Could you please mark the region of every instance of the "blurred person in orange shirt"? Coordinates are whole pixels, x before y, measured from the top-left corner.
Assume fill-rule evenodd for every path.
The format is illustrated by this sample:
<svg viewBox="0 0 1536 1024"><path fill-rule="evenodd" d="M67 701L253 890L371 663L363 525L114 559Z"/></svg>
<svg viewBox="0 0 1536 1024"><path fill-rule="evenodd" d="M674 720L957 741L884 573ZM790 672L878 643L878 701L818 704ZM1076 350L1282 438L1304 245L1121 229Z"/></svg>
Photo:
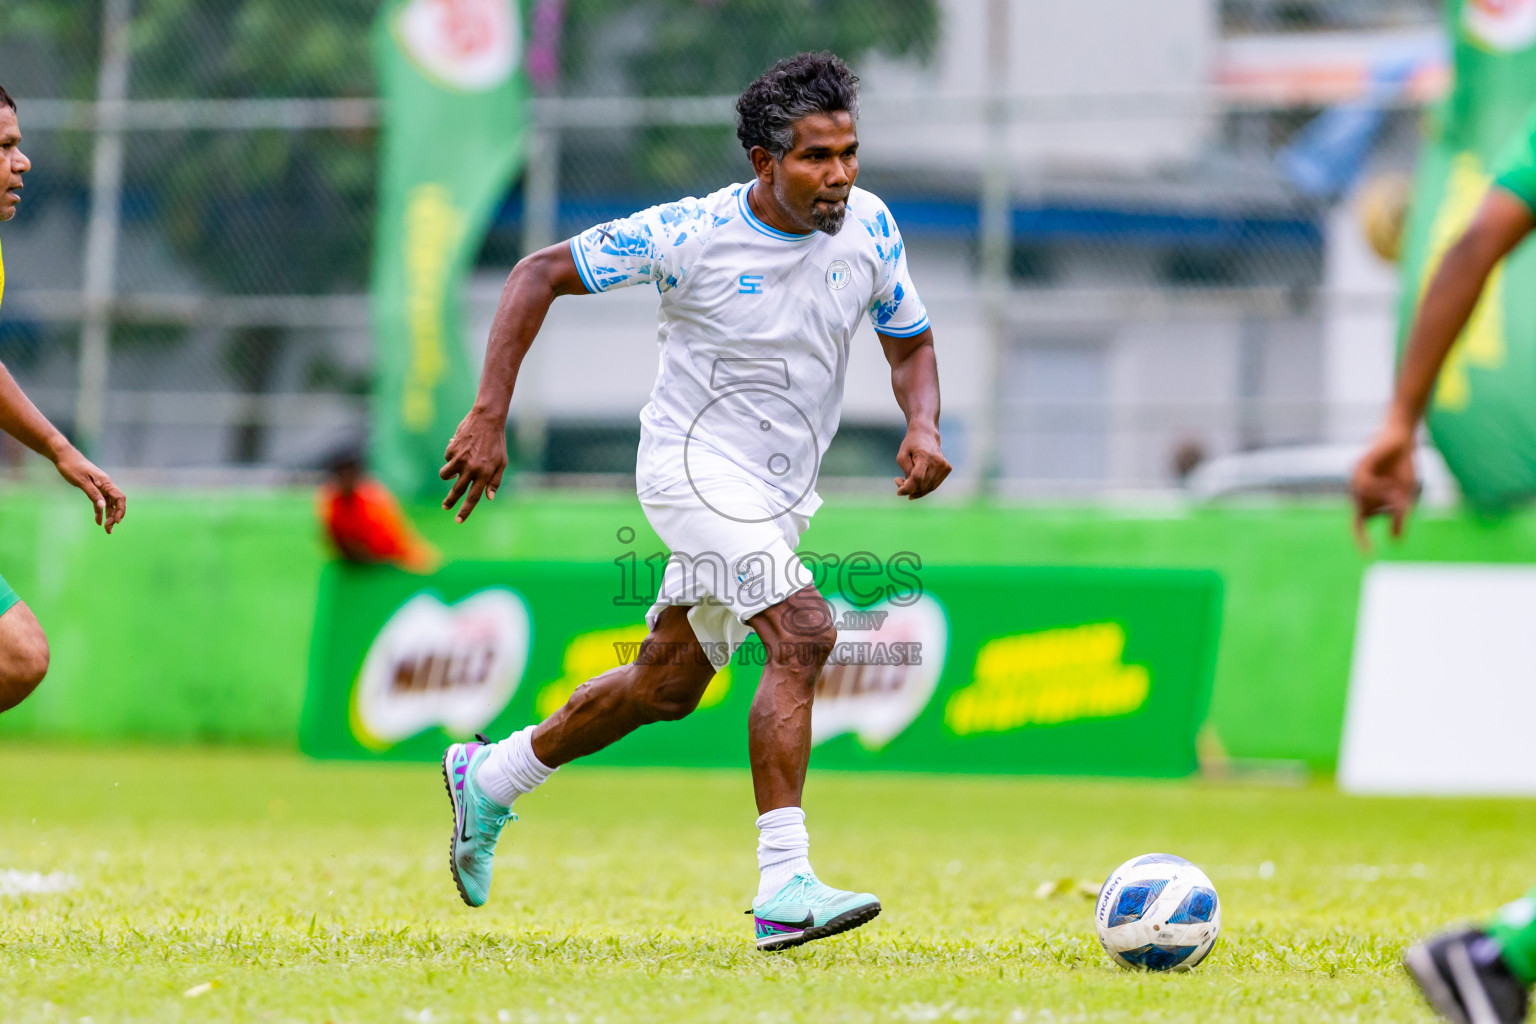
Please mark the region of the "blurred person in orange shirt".
<svg viewBox="0 0 1536 1024"><path fill-rule="evenodd" d="M357 450L348 449L333 457L328 464L329 477L317 494L317 509L327 536L340 558L357 564L391 564L412 572L425 573L435 570L442 560L435 548L419 536L402 512L397 501L383 484L366 476L363 458Z"/></svg>

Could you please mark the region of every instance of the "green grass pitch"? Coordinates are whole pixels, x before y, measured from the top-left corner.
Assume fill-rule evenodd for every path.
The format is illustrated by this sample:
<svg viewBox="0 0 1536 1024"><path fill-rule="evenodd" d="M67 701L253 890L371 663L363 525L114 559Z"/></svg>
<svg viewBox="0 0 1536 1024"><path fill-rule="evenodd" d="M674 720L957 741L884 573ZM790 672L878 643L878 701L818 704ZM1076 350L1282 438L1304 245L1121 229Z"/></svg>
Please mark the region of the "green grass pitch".
<svg viewBox="0 0 1536 1024"><path fill-rule="evenodd" d="M1158 783L813 773L807 800L814 863L829 882L878 892L886 913L861 930L774 956L754 951L745 910L756 878L749 778L741 772L565 770L525 802L505 841L490 905L476 912L460 905L445 866L450 815L434 766L314 764L289 754L82 750L11 744L0 752L0 871L67 872L76 882L66 893L0 896L0 1022L229 1021L551 1022L1072 1021L1429 1021L1397 964L1403 944L1429 928L1490 909L1536 882L1536 802L1353 800L1322 786L1292 790ZM1088 898L1035 896L1044 880L1099 879L1124 858L1147 851L1174 851L1204 866L1221 891L1224 931L1211 958L1191 975L1137 976L1114 967L1096 946Z"/></svg>

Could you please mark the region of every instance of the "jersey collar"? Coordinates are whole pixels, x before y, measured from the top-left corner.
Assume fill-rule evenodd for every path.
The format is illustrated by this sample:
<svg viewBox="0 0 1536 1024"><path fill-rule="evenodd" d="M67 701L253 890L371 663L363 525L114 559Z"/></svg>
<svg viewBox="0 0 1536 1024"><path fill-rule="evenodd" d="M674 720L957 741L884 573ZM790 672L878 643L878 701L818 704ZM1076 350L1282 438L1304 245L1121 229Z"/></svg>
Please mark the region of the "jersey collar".
<svg viewBox="0 0 1536 1024"><path fill-rule="evenodd" d="M748 201L748 193L756 185L755 181L742 186L737 193L738 205L742 214L748 225L760 233L779 240L793 242L803 242L812 239L817 232L802 234L785 232L768 225L754 214Z"/></svg>

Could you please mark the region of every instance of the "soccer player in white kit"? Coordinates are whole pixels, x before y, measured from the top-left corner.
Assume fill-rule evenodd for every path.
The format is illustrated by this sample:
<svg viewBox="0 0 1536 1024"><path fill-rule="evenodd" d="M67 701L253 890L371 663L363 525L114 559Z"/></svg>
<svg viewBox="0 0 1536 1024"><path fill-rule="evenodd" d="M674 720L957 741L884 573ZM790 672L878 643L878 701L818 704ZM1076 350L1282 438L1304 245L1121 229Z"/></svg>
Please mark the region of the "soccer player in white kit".
<svg viewBox="0 0 1536 1024"><path fill-rule="evenodd" d="M839 422L850 341L863 316L869 315L891 367L893 390L909 427L897 454L897 494L916 500L939 486L952 469L940 449L937 369L928 315L908 275L903 242L889 211L875 195L853 186L857 173L857 79L837 56L820 52L781 61L747 88L737 103L738 129L755 176L706 196L657 206L600 226L521 260L506 283L494 321L476 403L449 443L441 476L455 481L444 503L463 522L483 495L493 499L506 465L506 419L518 368L555 297L653 283L659 292L659 373L644 411L636 474L639 499L650 523L672 552L637 660L587 681L554 715L499 742L452 744L443 757L443 773L455 812L451 867L461 898L480 907L489 895L494 847L517 797L542 784L557 767L607 746L644 724L684 717L695 708L715 672L753 631L769 656L749 717L749 749L758 817L760 882L753 907L758 948L786 948L862 925L881 912L876 896L828 887L812 871L801 799L809 756L814 685L837 637L832 611L793 550L820 501L814 489L819 461Z"/></svg>

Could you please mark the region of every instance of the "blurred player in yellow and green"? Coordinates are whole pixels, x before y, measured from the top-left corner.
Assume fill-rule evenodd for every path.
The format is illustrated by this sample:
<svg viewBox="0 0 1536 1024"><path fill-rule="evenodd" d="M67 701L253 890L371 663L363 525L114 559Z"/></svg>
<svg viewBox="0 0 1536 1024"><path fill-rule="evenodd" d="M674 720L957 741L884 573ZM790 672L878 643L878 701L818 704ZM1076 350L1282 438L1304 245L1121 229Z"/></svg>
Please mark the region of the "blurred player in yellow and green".
<svg viewBox="0 0 1536 1024"><path fill-rule="evenodd" d="M1357 537L1366 546L1365 521L1378 514L1390 517L1392 537L1399 537L1418 490L1413 458L1416 432L1443 364L1475 309L1492 271L1536 229L1536 111L1534 107L1520 132L1494 167L1493 181L1471 224L1447 251L1425 291L1409 333L1392 400L1383 425L1355 469L1352 482ZM1484 925L1444 932L1408 949L1404 963L1430 1003L1443 1017L1458 1024L1509 1024L1526 1019L1529 988L1536 983L1536 895L1536 890L1508 905Z"/></svg>
<svg viewBox="0 0 1536 1024"><path fill-rule="evenodd" d="M121 491L50 423L25 396L4 366L0 363L0 429L51 460L65 480L82 490L94 502L96 522L109 532L124 517L126 501ZM47 672L49 652L46 636L34 614L0 575L0 713L20 703L37 687ZM16 215L25 176L32 164L21 149L21 136L15 100L0 86L0 173L4 190L0 195L0 222L10 221ZM0 301L3 301L4 277L3 252L0 252Z"/></svg>

